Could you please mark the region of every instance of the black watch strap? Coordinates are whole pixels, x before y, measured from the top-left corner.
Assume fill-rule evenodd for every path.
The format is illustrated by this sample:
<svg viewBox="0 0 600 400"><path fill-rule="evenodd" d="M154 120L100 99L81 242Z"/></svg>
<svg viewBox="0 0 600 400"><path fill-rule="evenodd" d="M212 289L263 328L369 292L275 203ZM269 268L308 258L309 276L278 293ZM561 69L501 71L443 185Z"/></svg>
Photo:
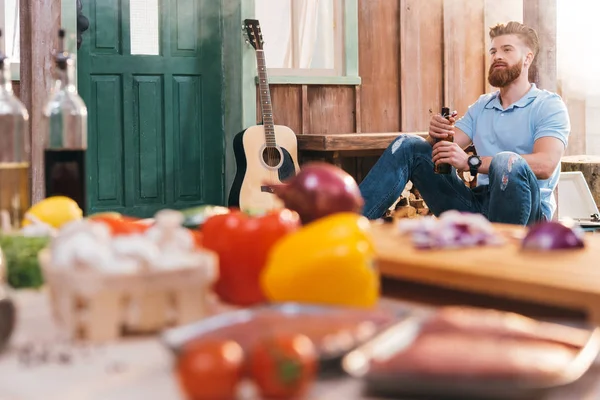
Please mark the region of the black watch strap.
<svg viewBox="0 0 600 400"><path fill-rule="evenodd" d="M470 170L469 171L471 176L474 177L477 175L478 171L478 167L472 166L470 166Z"/></svg>
<svg viewBox="0 0 600 400"><path fill-rule="evenodd" d="M477 156L474 155L469 157L470 159L473 158L477 158L478 162L475 166L471 164L471 162L467 163L469 164L469 170L470 174L472 177L476 177L477 174L480 166L482 162L480 158Z"/></svg>

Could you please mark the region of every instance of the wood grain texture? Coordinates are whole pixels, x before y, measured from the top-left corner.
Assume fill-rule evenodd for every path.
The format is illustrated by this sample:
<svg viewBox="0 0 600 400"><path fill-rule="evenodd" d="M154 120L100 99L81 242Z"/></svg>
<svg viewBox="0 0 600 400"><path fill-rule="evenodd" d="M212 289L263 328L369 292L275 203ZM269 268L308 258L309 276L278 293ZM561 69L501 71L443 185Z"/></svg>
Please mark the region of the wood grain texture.
<svg viewBox="0 0 600 400"><path fill-rule="evenodd" d="M20 98L20 81L12 81L13 91L16 97Z"/></svg>
<svg viewBox="0 0 600 400"><path fill-rule="evenodd" d="M557 88L556 38L557 28L556 0L523 0L523 17L524 23L537 31L539 38L540 46L540 50L536 60L530 69L529 74L530 81L535 82L540 88L555 92Z"/></svg>
<svg viewBox="0 0 600 400"><path fill-rule="evenodd" d="M586 142L587 124L586 122L587 106L586 98L582 98L575 93L571 94L568 92L561 94L564 102L566 104L569 115L571 127L571 131L569 137L569 142L564 155L574 155L587 154L587 150L588 146Z"/></svg>
<svg viewBox="0 0 600 400"><path fill-rule="evenodd" d="M400 11L399 2L390 0L381 1L367 0L359 0L359 71L362 79L361 96L361 132L384 132L400 130L400 81L398 68L399 62L399 31Z"/></svg>
<svg viewBox="0 0 600 400"><path fill-rule="evenodd" d="M287 126L298 135L302 132L302 90L300 85L270 85L271 99L273 106L273 111L275 124ZM259 105L257 108L257 122L261 122L261 111ZM257 97L257 104L260 104Z"/></svg>
<svg viewBox="0 0 600 400"><path fill-rule="evenodd" d="M387 133L368 133L328 134L311 134L303 135L298 137L298 150L331 152L336 151L358 151L383 150L387 148L391 142L404 133L417 135L423 137L428 136L427 132L391 132Z"/></svg>
<svg viewBox="0 0 600 400"><path fill-rule="evenodd" d="M484 83L487 92L495 90L487 81L488 72L491 64L491 59L488 55L488 50L490 46L489 32L489 28L499 23L505 24L510 21L514 21L523 22L523 4L524 0L504 0L500 2L496 0L485 0L484 7L484 24L485 52L486 52L484 74L485 72Z"/></svg>
<svg viewBox="0 0 600 400"><path fill-rule="evenodd" d="M355 108L354 112L355 116L355 132L357 133L361 133L362 131L362 116L361 112L362 108L361 103L361 89L360 85L357 85L353 88L355 89L354 93L355 99Z"/></svg>
<svg viewBox="0 0 600 400"><path fill-rule="evenodd" d="M400 21L400 72L401 120L401 130L405 131L428 130L430 116L429 109L438 113L442 106L443 92L443 0L401 0Z"/></svg>
<svg viewBox="0 0 600 400"><path fill-rule="evenodd" d="M48 98L53 82L52 71L52 51L58 47L58 31L60 27L61 15L61 2L54 0L20 0L20 49L22 62L20 64L20 97L29 111L30 117L31 167L32 203L37 202L44 198L43 138L44 132L42 117L44 105Z"/></svg>
<svg viewBox="0 0 600 400"><path fill-rule="evenodd" d="M309 122L308 133L335 134L353 132L355 124L354 119L355 98L353 86L311 86L308 88Z"/></svg>
<svg viewBox="0 0 600 400"><path fill-rule="evenodd" d="M502 246L479 247L456 250L417 250L411 245L410 237L402 235L390 224L373 225L372 234L376 249L378 267L383 277L391 277L448 288L535 302L586 311L595 324L600 322L600 271L597 267L597 257L600 252L600 236L590 234L585 237L586 249L567 251L557 251L552 253L526 252L521 251L518 240L509 238L514 235L521 235L525 232L521 227L502 225L495 225L495 230L507 233L507 243Z"/></svg>
<svg viewBox="0 0 600 400"><path fill-rule="evenodd" d="M308 133L310 113L310 110L308 100L308 89L307 85L302 85L302 102L301 100L302 108L302 132L300 133L304 134Z"/></svg>
<svg viewBox="0 0 600 400"><path fill-rule="evenodd" d="M484 0L444 0L444 104L452 110L457 110L460 118L467 110L469 105L475 102L484 92L484 68L486 54L484 48Z"/></svg>

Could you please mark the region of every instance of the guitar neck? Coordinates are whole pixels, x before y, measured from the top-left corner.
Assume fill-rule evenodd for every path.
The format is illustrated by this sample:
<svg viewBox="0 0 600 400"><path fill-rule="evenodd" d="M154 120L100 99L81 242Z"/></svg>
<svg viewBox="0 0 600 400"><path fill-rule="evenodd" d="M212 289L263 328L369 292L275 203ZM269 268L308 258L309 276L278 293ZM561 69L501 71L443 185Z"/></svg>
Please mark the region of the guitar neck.
<svg viewBox="0 0 600 400"><path fill-rule="evenodd" d="M267 73L265 55L263 50L257 50L256 53L259 82L260 99L262 115L262 118L265 134L266 143L267 147L276 147L273 115L270 91Z"/></svg>

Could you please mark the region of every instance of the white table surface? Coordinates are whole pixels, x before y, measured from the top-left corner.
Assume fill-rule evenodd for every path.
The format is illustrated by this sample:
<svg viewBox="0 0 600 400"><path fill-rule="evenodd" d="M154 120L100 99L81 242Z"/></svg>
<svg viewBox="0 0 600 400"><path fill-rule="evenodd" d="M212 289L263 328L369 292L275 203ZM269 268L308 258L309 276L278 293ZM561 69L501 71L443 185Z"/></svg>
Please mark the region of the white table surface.
<svg viewBox="0 0 600 400"><path fill-rule="evenodd" d="M19 291L15 297L18 310L17 326L9 347L0 356L0 400L184 400L172 371L173 355L154 336L129 338L103 346L72 346L62 339L61 331L53 321L45 292ZM360 383L347 379L337 378L326 383L318 382L308 399L347 400L359 398ZM37 342L33 364L26 365L23 359L23 348ZM44 354L44 347L49 348L47 353L50 360L46 362L34 362ZM58 360L66 354L70 356L71 362L62 363ZM249 394L248 398L257 398Z"/></svg>
<svg viewBox="0 0 600 400"><path fill-rule="evenodd" d="M61 332L51 318L48 301L44 292L21 291L14 297L19 311L17 326L9 347L0 356L0 400L184 400L172 371L173 356L154 336L121 339L117 342L101 346L74 347L61 340ZM312 400L350 400L354 399L377 400L361 396L361 384L357 381L341 377L318 382L306 398ZM552 392L543 400L600 400L600 361L593 368L577 383ZM56 360L38 364L24 365L22 348L35 341L41 350L34 352L39 355L43 354L44 345L52 349L47 354ZM62 353L72 356L69 364L56 361ZM248 395L245 399L257 399L256 395Z"/></svg>

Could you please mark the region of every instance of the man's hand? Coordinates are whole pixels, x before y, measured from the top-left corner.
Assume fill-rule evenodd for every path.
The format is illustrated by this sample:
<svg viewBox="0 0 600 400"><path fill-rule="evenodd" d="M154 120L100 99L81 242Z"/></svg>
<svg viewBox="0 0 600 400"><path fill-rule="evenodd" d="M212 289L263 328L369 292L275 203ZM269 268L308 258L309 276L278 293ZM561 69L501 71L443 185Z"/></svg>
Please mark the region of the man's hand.
<svg viewBox="0 0 600 400"><path fill-rule="evenodd" d="M468 155L457 143L446 141L441 141L433 144L432 156L432 160L436 165L440 163L446 163L451 165L461 172L469 169L468 162Z"/></svg>
<svg viewBox="0 0 600 400"><path fill-rule="evenodd" d="M433 139L433 144L437 140L442 139L446 139L450 135L454 135L455 131L454 130L455 116L457 115L453 113L448 119L444 118L440 114L434 115L433 114L430 120L429 132L429 136Z"/></svg>

